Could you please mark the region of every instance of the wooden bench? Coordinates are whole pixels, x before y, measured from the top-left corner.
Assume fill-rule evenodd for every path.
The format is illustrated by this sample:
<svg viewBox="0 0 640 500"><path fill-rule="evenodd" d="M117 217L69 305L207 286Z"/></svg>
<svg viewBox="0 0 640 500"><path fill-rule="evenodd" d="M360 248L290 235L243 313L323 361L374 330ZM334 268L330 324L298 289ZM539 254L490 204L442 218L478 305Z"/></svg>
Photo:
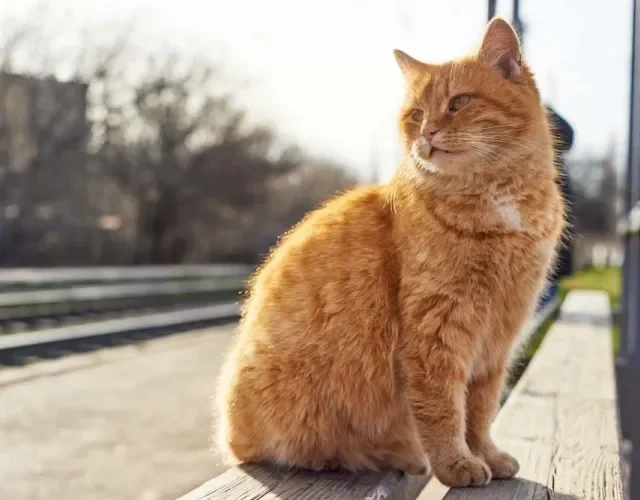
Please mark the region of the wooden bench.
<svg viewBox="0 0 640 500"><path fill-rule="evenodd" d="M231 469L185 495L181 500L256 499L418 500L509 499L624 499L620 460L618 424L611 338L609 298L602 292L571 292L561 307L559 319L551 328L539 350L498 415L493 426L493 434L498 444L518 458L522 467L516 480L493 480L488 486L479 488L448 489L434 479L404 475L396 471L354 474L340 472L319 474L310 472L252 465L245 465Z"/></svg>

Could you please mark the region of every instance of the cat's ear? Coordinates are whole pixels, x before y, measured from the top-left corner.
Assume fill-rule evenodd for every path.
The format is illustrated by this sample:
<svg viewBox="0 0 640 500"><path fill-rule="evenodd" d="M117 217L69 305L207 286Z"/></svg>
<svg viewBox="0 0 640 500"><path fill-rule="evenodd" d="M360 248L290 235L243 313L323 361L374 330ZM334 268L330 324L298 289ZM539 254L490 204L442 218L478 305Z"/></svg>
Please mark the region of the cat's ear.
<svg viewBox="0 0 640 500"><path fill-rule="evenodd" d="M428 65L413 58L401 50L394 49L394 56L406 80L408 81L414 78L417 74L424 73L427 69Z"/></svg>
<svg viewBox="0 0 640 500"><path fill-rule="evenodd" d="M506 79L513 80L519 76L522 69L522 64L520 43L517 35L508 22L500 18L495 18L490 21L485 31L478 54L479 59L483 61L492 68L500 72Z"/></svg>

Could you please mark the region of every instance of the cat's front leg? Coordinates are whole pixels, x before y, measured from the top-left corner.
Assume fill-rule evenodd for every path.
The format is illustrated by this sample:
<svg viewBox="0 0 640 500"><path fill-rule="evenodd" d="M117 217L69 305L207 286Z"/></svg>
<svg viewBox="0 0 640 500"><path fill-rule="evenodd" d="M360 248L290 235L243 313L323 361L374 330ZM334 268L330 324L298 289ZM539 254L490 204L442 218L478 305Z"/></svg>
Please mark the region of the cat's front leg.
<svg viewBox="0 0 640 500"><path fill-rule="evenodd" d="M509 454L498 449L490 436L490 426L499 406L499 400L506 373L506 368L502 365L486 371L472 378L468 386L467 397L467 421L466 438L468 445L473 453L483 458L489 466L493 477L501 479L510 478L516 475L519 469L519 465L516 459Z"/></svg>
<svg viewBox="0 0 640 500"><path fill-rule="evenodd" d="M462 327L453 314L448 317L449 322L440 326L437 334L414 342L405 361L407 371L412 409L422 444L428 456L434 475L446 486L476 486L486 484L492 479L490 469L482 458L474 455L468 447L465 437L465 400L467 373L476 349L474 337L469 329Z"/></svg>

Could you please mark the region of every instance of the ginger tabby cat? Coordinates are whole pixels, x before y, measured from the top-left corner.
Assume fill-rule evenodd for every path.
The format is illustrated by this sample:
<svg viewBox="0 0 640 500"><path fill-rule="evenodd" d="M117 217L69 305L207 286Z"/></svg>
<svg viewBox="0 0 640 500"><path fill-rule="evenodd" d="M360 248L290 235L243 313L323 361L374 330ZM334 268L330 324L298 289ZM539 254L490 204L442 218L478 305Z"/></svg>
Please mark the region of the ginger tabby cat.
<svg viewBox="0 0 640 500"><path fill-rule="evenodd" d="M253 279L236 340L218 386L220 445L231 459L242 462L264 461L319 470L340 467L353 470L393 467L415 474L425 473L428 463L441 483L452 486L482 485L494 478L510 478L518 472L518 461L495 446L489 432L509 365L522 341L518 334L534 308L552 262L564 224L564 205L555 182L552 134L533 76L522 60L518 38L507 22L496 18L488 25L477 54L439 65L422 63L397 50L395 55L406 81L406 100L400 116L400 129L404 142L404 160L388 185L358 188L337 197L309 215L286 235Z"/></svg>

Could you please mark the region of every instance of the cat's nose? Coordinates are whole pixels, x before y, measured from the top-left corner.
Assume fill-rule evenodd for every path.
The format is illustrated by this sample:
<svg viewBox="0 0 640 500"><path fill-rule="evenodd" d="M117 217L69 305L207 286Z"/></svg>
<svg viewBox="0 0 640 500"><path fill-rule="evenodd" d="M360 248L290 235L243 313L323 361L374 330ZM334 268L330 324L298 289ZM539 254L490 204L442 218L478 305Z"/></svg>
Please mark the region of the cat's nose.
<svg viewBox="0 0 640 500"><path fill-rule="evenodd" d="M422 131L422 134L427 141L430 141L433 137L439 130L438 126L434 124L425 124L425 125Z"/></svg>

